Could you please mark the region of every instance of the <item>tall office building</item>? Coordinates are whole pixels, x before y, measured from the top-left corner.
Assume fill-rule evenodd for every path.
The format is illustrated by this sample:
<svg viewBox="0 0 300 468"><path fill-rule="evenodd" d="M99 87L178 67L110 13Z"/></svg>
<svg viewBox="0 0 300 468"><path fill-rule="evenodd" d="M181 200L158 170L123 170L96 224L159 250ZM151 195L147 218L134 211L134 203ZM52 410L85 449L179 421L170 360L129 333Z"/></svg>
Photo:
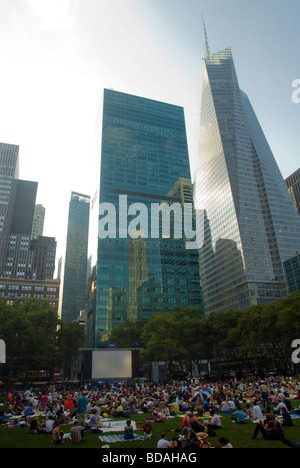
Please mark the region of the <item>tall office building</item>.
<svg viewBox="0 0 300 468"><path fill-rule="evenodd" d="M300 169L299 169L285 179L285 182L288 188L290 194L297 209L299 216L300 214Z"/></svg>
<svg viewBox="0 0 300 468"><path fill-rule="evenodd" d="M0 143L0 270L2 269L4 256L4 252L10 227L10 222L12 214L12 208L14 203L15 187L15 179L17 179L19 175L19 146L4 143Z"/></svg>
<svg viewBox="0 0 300 468"><path fill-rule="evenodd" d="M1 216L0 247L0 276L14 278L26 278L32 277L32 263L33 257L30 248L30 243L34 211L38 183L19 179L19 146L0 143L0 162L1 194L0 208Z"/></svg>
<svg viewBox="0 0 300 468"><path fill-rule="evenodd" d="M246 94L240 89L230 48L211 54L206 41L205 57L203 61L200 112L199 151L195 176L195 189L194 196L195 208L204 210L204 242L200 249L200 272L206 313L231 309L240 309L284 297L287 293L286 281L283 262L300 252L300 220L270 148Z"/></svg>
<svg viewBox="0 0 300 468"><path fill-rule="evenodd" d="M99 234L98 243L96 289L92 281L94 299L93 312L88 315L93 319L94 339L94 347L102 347L109 338L111 331L117 326L123 325L126 319L135 320L147 319L160 308L169 310L173 305L186 306L191 305L202 306L202 299L199 293L199 287L186 289L187 273L189 269L188 257L180 251L182 255L179 262L175 254L178 249L176 242L169 242L169 250L166 254L166 237L160 236L160 224L156 224L156 234L152 235L152 225L151 206L164 203L170 210L173 203L182 204L182 197L177 193L170 193L179 178L190 179L190 171L184 112L182 107L110 90L105 89L103 100L101 160L99 201L102 210L100 220L104 220L103 203L109 203L114 207L117 221L115 235L106 237ZM136 220L135 211L140 214L140 224L131 231L131 223ZM165 274L171 275L168 282L163 279ZM180 292L175 288L180 284ZM190 268L194 271L194 264Z"/></svg>
<svg viewBox="0 0 300 468"><path fill-rule="evenodd" d="M86 301L87 271L88 242L89 228L90 197L76 192L72 192L69 207L68 224L66 250L63 284L63 291L61 317L64 321L71 321L76 320L79 315L81 310L85 309Z"/></svg>
<svg viewBox="0 0 300 468"><path fill-rule="evenodd" d="M56 245L55 239L41 236L36 240L31 240L38 182L19 180L19 146L0 143L0 296L6 299L8 304L13 304L15 300L19 302L31 298L46 301L58 312L59 282L53 280Z"/></svg>
<svg viewBox="0 0 300 468"><path fill-rule="evenodd" d="M41 204L37 204L35 207L34 214L32 230L32 236L31 234L32 239L36 239L40 236L43 236L44 223L45 217L45 209Z"/></svg>
<svg viewBox="0 0 300 468"><path fill-rule="evenodd" d="M32 267L34 279L53 279L55 267L56 242L55 238L51 237L41 236L36 239L32 239L30 244L33 255Z"/></svg>
<svg viewBox="0 0 300 468"><path fill-rule="evenodd" d="M37 183L23 180L15 180L14 183L15 190L14 203L10 204L9 213L10 221L8 227L8 234L6 238L6 243L4 251L1 276L15 278L33 278L32 264L33 260L33 253L30 248L32 226L37 189Z"/></svg>

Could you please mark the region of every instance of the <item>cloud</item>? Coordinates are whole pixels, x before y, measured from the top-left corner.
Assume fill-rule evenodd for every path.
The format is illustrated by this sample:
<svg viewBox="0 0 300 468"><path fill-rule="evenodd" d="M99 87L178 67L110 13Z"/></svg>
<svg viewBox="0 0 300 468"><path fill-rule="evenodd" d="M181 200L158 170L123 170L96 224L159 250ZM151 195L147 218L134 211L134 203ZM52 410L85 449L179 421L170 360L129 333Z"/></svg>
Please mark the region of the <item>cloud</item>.
<svg viewBox="0 0 300 468"><path fill-rule="evenodd" d="M27 0L27 2L36 15L42 20L40 27L45 30L51 31L55 31L59 30L62 31L71 29L75 22L75 18L69 13L70 1L68 0Z"/></svg>

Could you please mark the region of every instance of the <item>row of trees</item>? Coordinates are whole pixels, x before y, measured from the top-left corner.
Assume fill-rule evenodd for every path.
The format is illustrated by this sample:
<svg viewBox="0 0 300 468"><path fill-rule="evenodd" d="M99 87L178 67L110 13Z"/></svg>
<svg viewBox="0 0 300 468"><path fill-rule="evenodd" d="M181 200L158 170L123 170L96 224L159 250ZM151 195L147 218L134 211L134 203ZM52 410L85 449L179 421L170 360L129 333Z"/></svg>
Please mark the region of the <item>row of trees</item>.
<svg viewBox="0 0 300 468"><path fill-rule="evenodd" d="M12 305L7 305L5 300L0 298L0 338L5 341L6 347L6 364L2 370L5 375L15 375L22 376L26 379L35 373L39 373L42 369L48 379L53 378L53 373L56 366L63 368L67 374L71 365L72 359L78 355L78 349L83 338L83 329L77 322L64 322L58 319L56 311L51 308L47 302L40 301L33 299Z"/></svg>
<svg viewBox="0 0 300 468"><path fill-rule="evenodd" d="M197 368L199 376L204 362L209 362L210 368L218 376L230 369L242 374L247 370L253 375L274 372L287 375L298 371L291 359L293 351L292 344L294 340L300 340L300 293L295 293L286 298L272 303L256 306L242 310L213 313L206 317L201 309L193 307L181 308L176 306L170 311L159 309L156 315L151 316L147 321L127 321L124 326L114 329L110 338L120 348L141 348L140 357L141 363L150 369L152 362L164 360L168 375L177 376L186 372L192 375L192 369ZM47 378L51 379L56 365L63 369L66 378L73 359L77 357L79 348L83 341L83 327L76 322L64 322L58 319L56 312L47 303L33 299L12 305L7 305L5 300L0 299L0 338L6 342L6 363L4 373L26 376L44 369Z"/></svg>
<svg viewBox="0 0 300 468"><path fill-rule="evenodd" d="M292 344L295 339L300 339L300 293L294 293L287 298L266 304L253 306L246 310L242 310L212 313L205 318L201 309L190 307L183 309L175 307L169 312L161 309L146 322L126 322L125 326L117 328L113 331L110 340L115 342L118 347L138 347L142 348L140 355L142 364L149 365L154 361L165 361L168 374L175 375L179 372L187 371L191 374L192 365L197 366L199 373L204 360L208 361L213 372L218 376L230 369L235 370L237 374L244 374L246 370L253 375L274 372L287 375L297 371L291 359L293 351Z"/></svg>

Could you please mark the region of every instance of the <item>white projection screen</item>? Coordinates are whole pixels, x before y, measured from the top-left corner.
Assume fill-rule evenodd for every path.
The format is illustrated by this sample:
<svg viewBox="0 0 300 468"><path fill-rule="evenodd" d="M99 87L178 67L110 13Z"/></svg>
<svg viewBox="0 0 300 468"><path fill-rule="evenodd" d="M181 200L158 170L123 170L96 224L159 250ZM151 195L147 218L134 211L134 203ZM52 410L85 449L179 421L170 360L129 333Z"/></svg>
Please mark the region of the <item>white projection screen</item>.
<svg viewBox="0 0 300 468"><path fill-rule="evenodd" d="M106 351L92 351L92 379L117 379L132 378L132 352L124 350L114 350Z"/></svg>

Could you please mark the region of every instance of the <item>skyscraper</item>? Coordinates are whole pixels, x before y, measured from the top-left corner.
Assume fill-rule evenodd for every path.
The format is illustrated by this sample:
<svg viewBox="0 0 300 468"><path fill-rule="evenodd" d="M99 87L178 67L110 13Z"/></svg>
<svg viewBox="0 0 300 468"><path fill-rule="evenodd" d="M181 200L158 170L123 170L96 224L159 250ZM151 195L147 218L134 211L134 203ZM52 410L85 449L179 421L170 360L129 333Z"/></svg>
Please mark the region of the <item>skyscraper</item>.
<svg viewBox="0 0 300 468"><path fill-rule="evenodd" d="M6 247L7 237L10 230L10 225L12 213L12 209L14 202L15 190L13 189L15 182L19 175L19 146L4 143L0 143L0 271L2 268L4 257L4 251Z"/></svg>
<svg viewBox="0 0 300 468"><path fill-rule="evenodd" d="M54 238L39 236L37 240L32 240L31 236L38 183L19 179L19 146L0 143L0 263L0 296L6 299L8 304L13 304L15 300L19 302L32 298L39 300L47 301L51 307L58 311L59 281L54 281L53 276L55 260L56 242Z"/></svg>
<svg viewBox="0 0 300 468"><path fill-rule="evenodd" d="M62 309L61 316L64 321L71 321L76 320L80 313L80 310L85 309L86 299L87 271L88 242L89 228L90 197L76 192L72 192L69 207L67 238L63 285Z"/></svg>
<svg viewBox="0 0 300 468"><path fill-rule="evenodd" d="M33 253L30 248L32 226L37 189L37 182L26 181L22 180L14 180L14 204L11 203L9 209L9 217L10 221L7 227L8 233L6 239L6 243L3 258L3 264L1 276L16 278L33 278L32 264L33 260Z"/></svg>
<svg viewBox="0 0 300 468"><path fill-rule="evenodd" d="M38 183L19 179L19 147L15 145L0 143L0 176L1 180L0 197L0 276L12 278L20 278L32 277L32 253L30 249L30 242L33 218Z"/></svg>
<svg viewBox="0 0 300 468"><path fill-rule="evenodd" d="M271 301L286 296L287 290L283 262L296 255L300 250L300 220L270 148L246 94L240 89L230 47L211 55L206 41L206 53L203 62L202 75L200 115L199 150L195 175L195 208L204 210L204 242L200 249L200 271L206 312L245 308L255 304Z"/></svg>
<svg viewBox="0 0 300 468"><path fill-rule="evenodd" d="M37 239L38 237L43 235L44 222L45 218L45 208L40 204L39 204L35 206L34 216L32 230L32 239Z"/></svg>
<svg viewBox="0 0 300 468"><path fill-rule="evenodd" d="M285 182L288 188L290 194L292 198L297 209L299 216L300 214L300 169L299 169L285 179Z"/></svg>
<svg viewBox="0 0 300 468"><path fill-rule="evenodd" d="M93 309L94 347L102 346L108 339L112 330L117 326L123 325L126 320L146 319L157 312L158 308L170 309L173 305L186 306L191 305L202 306L202 298L198 287L194 290L185 288L189 266L187 256L182 254L180 261L174 262L174 253L178 246L173 242L169 242L169 253L167 258L164 241L168 239L159 235L159 225L155 236L150 232L151 220L151 206L164 203L171 209L173 203L182 203L182 196L169 193L180 178L190 179L190 171L184 112L182 107L110 90L105 89L103 101L101 161L99 202L101 207L105 202L114 205L116 212L116 235L111 237L99 236L98 241L97 268L97 285L94 295L95 299ZM137 231L137 236L130 235L130 224L133 218L130 208L134 205L141 214L146 207L147 212ZM167 271L171 276L169 283L163 280ZM181 292L176 291L176 285L181 282ZM123 213L128 216L124 223Z"/></svg>

